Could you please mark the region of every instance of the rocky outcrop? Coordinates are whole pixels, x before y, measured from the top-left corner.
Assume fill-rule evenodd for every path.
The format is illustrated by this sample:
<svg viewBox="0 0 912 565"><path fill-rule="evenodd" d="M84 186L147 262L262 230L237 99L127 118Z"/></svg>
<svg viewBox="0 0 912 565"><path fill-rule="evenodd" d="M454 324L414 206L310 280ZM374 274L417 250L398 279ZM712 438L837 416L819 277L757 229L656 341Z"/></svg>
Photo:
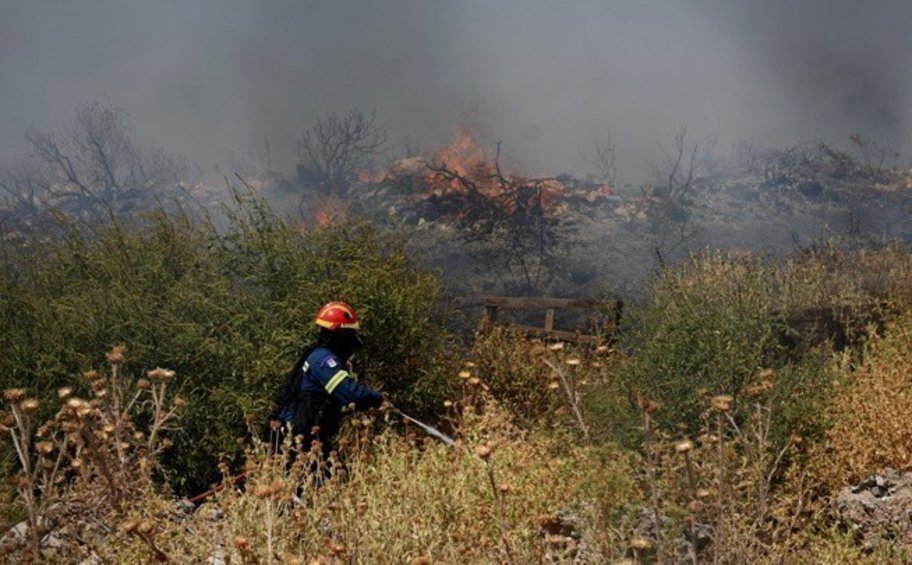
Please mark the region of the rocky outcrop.
<svg viewBox="0 0 912 565"><path fill-rule="evenodd" d="M841 519L846 525L859 534L867 544L877 539L895 539L912 548L912 472L904 472L888 468L880 473L869 476L855 486L845 487L837 497L837 510Z"/></svg>

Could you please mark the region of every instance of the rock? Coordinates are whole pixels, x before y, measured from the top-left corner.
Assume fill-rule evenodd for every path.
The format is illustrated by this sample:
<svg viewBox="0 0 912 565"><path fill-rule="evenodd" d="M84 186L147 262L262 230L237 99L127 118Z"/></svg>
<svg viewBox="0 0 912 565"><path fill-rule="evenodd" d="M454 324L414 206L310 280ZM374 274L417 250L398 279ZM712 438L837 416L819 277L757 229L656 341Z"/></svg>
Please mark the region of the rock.
<svg viewBox="0 0 912 565"><path fill-rule="evenodd" d="M904 472L888 468L882 472L865 478L858 485L845 487L837 497L837 511L842 521L865 539L869 540L876 537L897 539L912 549L912 472Z"/></svg>
<svg viewBox="0 0 912 565"><path fill-rule="evenodd" d="M579 516L566 509L561 509L554 513L541 516L537 520L546 550L545 563L557 563L569 561L575 563L589 563L590 559L586 552L585 544L581 540L581 526Z"/></svg>

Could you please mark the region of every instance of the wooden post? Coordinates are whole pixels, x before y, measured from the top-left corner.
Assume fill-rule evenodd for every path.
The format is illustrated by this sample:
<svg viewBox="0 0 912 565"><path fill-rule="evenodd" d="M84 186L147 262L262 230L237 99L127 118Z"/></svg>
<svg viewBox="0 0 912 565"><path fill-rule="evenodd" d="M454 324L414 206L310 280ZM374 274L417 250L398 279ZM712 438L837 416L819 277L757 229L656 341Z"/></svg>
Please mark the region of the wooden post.
<svg viewBox="0 0 912 565"><path fill-rule="evenodd" d="M484 317L482 323L482 327L483 331L489 331L493 325L497 322L498 316L498 306L494 305L485 305L484 310L485 310Z"/></svg>
<svg viewBox="0 0 912 565"><path fill-rule="evenodd" d="M548 308L546 311L544 326L545 331L549 332L553 330L554 325L555 311L553 308Z"/></svg>

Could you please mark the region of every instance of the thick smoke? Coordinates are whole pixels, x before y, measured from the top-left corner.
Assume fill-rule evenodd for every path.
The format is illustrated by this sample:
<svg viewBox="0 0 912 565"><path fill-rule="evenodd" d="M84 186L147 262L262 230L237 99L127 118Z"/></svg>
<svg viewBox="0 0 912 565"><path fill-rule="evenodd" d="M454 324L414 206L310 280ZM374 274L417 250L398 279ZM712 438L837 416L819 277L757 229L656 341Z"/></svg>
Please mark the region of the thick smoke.
<svg viewBox="0 0 912 565"><path fill-rule="evenodd" d="M811 0L601 1L555 2L550 0L433 2L397 0L271 1L204 0L127 3L115 0L57 1L8 0L0 6L0 163L9 163L25 154L24 130L54 127L70 119L74 107L94 99L123 107L132 114L140 140L185 156L208 173L230 153L250 152L262 162L268 137L273 168L290 171L295 159L295 138L319 115L356 106L376 109L395 141L407 134L431 145L444 141L466 108L478 108L492 137L503 140L507 158L531 172L587 172L580 151L610 130L616 144L621 176L631 181L646 178L657 160L658 142L669 144L678 128L686 125L694 138L718 135L720 148L743 139L759 146L781 146L818 138L842 144L852 132L912 154L912 64L911 3L904 1Z"/></svg>

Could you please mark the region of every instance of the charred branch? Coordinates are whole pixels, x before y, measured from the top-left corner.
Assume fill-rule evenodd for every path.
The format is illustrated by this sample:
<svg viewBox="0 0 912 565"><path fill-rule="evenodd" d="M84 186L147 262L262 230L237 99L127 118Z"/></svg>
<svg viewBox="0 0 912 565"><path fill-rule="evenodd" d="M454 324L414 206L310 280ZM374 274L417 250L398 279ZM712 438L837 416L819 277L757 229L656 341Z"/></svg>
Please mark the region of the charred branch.
<svg viewBox="0 0 912 565"><path fill-rule="evenodd" d="M188 169L182 161L154 149L146 157L134 138L125 111L112 107L90 104L78 110L72 123L57 131L30 131L25 136L31 148L31 158L12 171L0 173L0 190L11 204L8 211L13 218L25 219L45 209L55 209L82 217L103 220L107 217L141 207L141 202L156 203L170 193L177 194L182 179L187 177Z"/></svg>
<svg viewBox="0 0 912 565"><path fill-rule="evenodd" d="M315 178L331 193L346 191L359 171L365 170L373 166L376 158L382 154L387 138L386 128L377 123L375 110L366 113L358 109L353 109L343 115L333 114L319 120L302 135L298 142L299 156L298 174L300 179Z"/></svg>

